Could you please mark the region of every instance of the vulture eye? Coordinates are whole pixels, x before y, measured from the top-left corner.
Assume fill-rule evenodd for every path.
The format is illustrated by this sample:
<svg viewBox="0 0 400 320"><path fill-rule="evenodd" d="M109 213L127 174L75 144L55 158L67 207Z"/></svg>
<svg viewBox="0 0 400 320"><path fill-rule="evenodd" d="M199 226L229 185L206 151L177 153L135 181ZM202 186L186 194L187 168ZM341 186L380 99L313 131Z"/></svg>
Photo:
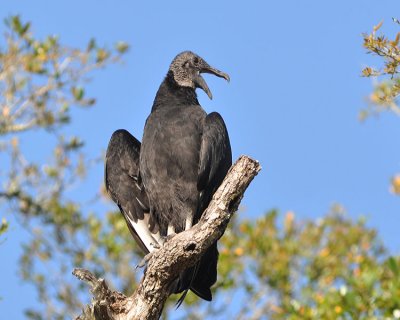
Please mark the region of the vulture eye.
<svg viewBox="0 0 400 320"><path fill-rule="evenodd" d="M198 57L194 57L193 62L195 63L193 64L198 64L199 62L199 61Z"/></svg>

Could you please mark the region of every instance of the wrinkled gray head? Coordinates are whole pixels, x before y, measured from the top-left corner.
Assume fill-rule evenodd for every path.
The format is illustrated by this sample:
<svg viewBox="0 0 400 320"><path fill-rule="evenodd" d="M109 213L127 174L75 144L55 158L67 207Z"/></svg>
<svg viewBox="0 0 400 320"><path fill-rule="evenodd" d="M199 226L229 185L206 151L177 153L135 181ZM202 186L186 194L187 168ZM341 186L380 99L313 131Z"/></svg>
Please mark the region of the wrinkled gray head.
<svg viewBox="0 0 400 320"><path fill-rule="evenodd" d="M203 89L211 100L212 98L212 94L205 81L201 75L201 73L210 73L223 78L228 81L230 80L229 76L225 73L218 70L212 67L203 59L194 53L190 51L184 51L176 56L172 62L169 69L172 73L174 79L178 85L185 87L190 87L194 89L199 88Z"/></svg>

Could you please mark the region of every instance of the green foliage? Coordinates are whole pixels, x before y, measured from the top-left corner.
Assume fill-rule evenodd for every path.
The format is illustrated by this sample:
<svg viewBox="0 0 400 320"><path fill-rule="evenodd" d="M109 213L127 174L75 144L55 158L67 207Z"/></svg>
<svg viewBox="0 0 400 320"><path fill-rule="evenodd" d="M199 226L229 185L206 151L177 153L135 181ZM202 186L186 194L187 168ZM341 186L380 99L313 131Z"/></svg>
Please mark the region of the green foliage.
<svg viewBox="0 0 400 320"><path fill-rule="evenodd" d="M30 241L24 244L20 264L21 277L35 286L42 306L34 310L27 310L26 316L33 319L52 318L71 318L79 309L80 305L77 294L82 288L79 283L69 283L65 274L69 274L74 266L94 265L98 273L112 272L117 273L117 265L108 262L107 255L114 250L114 244L106 239L114 239L114 229L102 224L99 218L84 212L81 204L68 197L70 187L83 179L91 161L84 155L84 143L79 136L65 136L64 129L70 124L73 109L77 107L93 107L96 100L87 96L85 88L91 72L117 62L128 49L128 45L120 41L114 49L99 47L93 39L84 49L66 47L57 36L49 36L42 40L34 37L30 22L26 23L18 15L5 19L5 46L0 48L0 155L2 159L0 195L0 203L15 215L16 219L31 235ZM42 154L38 160L36 155L26 151L26 146L35 139L40 142ZM115 259L130 260L135 252L129 241L125 241L129 253L122 258L117 251ZM128 285L132 284L133 274L121 279ZM7 223L1 223L0 233L6 229ZM100 225L101 231L96 230L96 225ZM115 239L121 238L121 232Z"/></svg>
<svg viewBox="0 0 400 320"><path fill-rule="evenodd" d="M9 225L5 218L2 218L0 226L0 236L7 231Z"/></svg>
<svg viewBox="0 0 400 320"><path fill-rule="evenodd" d="M400 94L400 77L398 76L400 65L400 49L399 45L400 37L400 32L398 32L393 41L384 35L377 35L377 31L382 27L383 21L374 27L371 34L364 34L364 46L367 52L379 56L383 63L382 69L375 69L369 66L362 70L362 75L366 77L373 77L376 81L373 92L369 95L368 100L369 107L360 112L360 119L365 120L370 114L377 114L383 111L390 111L400 116L400 108L398 104L398 98ZM398 174L391 178L390 190L393 194L400 195L400 175ZM393 22L400 26L399 20L393 18Z"/></svg>
<svg viewBox="0 0 400 320"><path fill-rule="evenodd" d="M228 316L233 319L375 319L392 318L400 312L400 258L389 256L377 237L376 230L367 227L364 220L353 221L337 206L331 213L316 221L296 221L294 213L289 211L285 216L281 227L277 211L271 211L255 221L237 221L221 239L220 248L219 281L216 288L217 298L230 297L224 306L206 311L217 316L227 316L227 310L236 310ZM197 314L192 309L189 313ZM240 298L235 298L236 293Z"/></svg>
<svg viewBox="0 0 400 320"><path fill-rule="evenodd" d="M382 27L383 21L374 27L372 33L363 35L364 41L364 48L366 48L368 53L376 55L380 57L383 63L382 67L378 69L368 66L362 70L362 75L366 77L373 77L379 80L375 85L373 91L368 99L369 104L369 108L360 112L360 118L363 120L372 113L378 113L385 110L391 111L400 114L400 109L398 105L397 99L400 93L400 79L398 76L398 71L400 64L400 49L399 45L400 37L400 31L392 41L384 35L377 35L377 31Z"/></svg>

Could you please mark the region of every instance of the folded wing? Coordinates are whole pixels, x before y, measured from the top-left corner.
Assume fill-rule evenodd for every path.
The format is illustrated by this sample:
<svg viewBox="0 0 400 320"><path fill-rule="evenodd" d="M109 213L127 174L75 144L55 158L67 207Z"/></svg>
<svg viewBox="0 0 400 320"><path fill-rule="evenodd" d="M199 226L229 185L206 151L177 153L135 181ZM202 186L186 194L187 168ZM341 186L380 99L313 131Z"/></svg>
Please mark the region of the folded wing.
<svg viewBox="0 0 400 320"><path fill-rule="evenodd" d="M232 159L231 148L228 133L224 122L221 116L216 111L206 116L203 127L202 137L199 161L199 166L197 186L200 196L198 207L194 222L197 223L204 211L208 207L213 195L224 179L232 163ZM199 296L208 301L212 300L212 296L210 288L217 280L217 267L218 255L217 242L214 242L195 266L185 271L180 277L180 282L181 288L189 288ZM187 289L177 303L180 305L186 296ZM189 285L186 284L190 281Z"/></svg>
<svg viewBox="0 0 400 320"><path fill-rule="evenodd" d="M160 236L158 231L158 227L150 217L149 210L149 201L144 189L141 185L139 171L140 142L127 131L122 129L114 132L111 138L106 152L105 171L105 185L108 192L113 200L118 206L127 223L129 229L132 235L144 253L148 253L154 250L154 244L157 244Z"/></svg>

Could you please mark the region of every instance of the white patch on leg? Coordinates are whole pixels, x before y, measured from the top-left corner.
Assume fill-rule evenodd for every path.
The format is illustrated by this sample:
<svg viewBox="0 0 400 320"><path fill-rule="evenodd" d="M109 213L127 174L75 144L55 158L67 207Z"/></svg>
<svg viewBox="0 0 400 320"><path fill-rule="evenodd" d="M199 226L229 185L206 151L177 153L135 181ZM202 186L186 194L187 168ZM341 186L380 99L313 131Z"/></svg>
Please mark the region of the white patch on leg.
<svg viewBox="0 0 400 320"><path fill-rule="evenodd" d="M168 236L172 234L172 235L175 234L175 229L173 225L171 224L168 225L167 236Z"/></svg>
<svg viewBox="0 0 400 320"><path fill-rule="evenodd" d="M165 240L164 239L161 235L159 231L156 233L152 233L153 238L154 238L159 245L162 245L163 244Z"/></svg>
<svg viewBox="0 0 400 320"><path fill-rule="evenodd" d="M187 230L191 228L193 224L193 217L192 215L188 215L185 222L185 230Z"/></svg>

